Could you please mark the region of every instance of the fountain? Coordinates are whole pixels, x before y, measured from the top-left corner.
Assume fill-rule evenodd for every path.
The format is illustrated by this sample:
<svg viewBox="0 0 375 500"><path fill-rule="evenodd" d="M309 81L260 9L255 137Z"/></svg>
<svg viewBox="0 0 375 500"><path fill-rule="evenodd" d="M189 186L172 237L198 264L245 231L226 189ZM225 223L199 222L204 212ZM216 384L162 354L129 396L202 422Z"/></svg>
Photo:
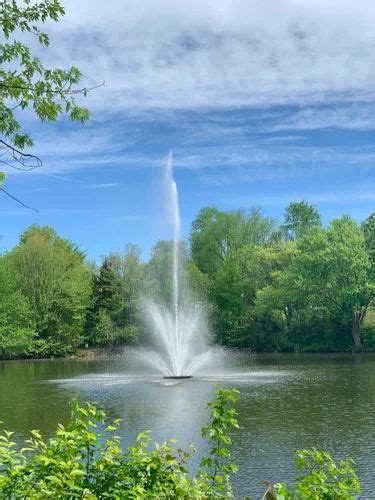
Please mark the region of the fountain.
<svg viewBox="0 0 375 500"><path fill-rule="evenodd" d="M145 305L148 326L151 331L154 348L145 355L145 360L155 368L162 372L163 378L184 379L192 377L194 372L206 362L210 356L210 351L207 340L207 325L203 305L195 300L191 295L186 278L183 280L183 262L181 256L181 230L179 210L178 190L173 177L173 163L172 154L170 153L166 162L165 175L171 221L173 228L172 275L172 295L170 305L164 305L148 300Z"/></svg>
<svg viewBox="0 0 375 500"><path fill-rule="evenodd" d="M55 379L50 381L78 388L83 391L102 390L107 394L108 389L115 391L118 386L123 388L130 384L140 384L149 383L164 387L179 386L181 382L188 381L204 384L220 383L231 384L251 384L262 385L286 380L294 374L290 371L262 369L252 362L250 371L247 362L243 365L242 357L248 358L248 354L232 351L210 345L204 304L191 292L186 274L182 252L178 192L173 176L173 161L170 153L165 168L165 181L170 220L173 230L170 279L171 289L169 300L165 298L164 302L148 299L143 300L142 315L147 324L147 329L150 333L149 347L127 347L116 356L111 357L111 363L104 371L71 378ZM203 390L208 386L202 385Z"/></svg>

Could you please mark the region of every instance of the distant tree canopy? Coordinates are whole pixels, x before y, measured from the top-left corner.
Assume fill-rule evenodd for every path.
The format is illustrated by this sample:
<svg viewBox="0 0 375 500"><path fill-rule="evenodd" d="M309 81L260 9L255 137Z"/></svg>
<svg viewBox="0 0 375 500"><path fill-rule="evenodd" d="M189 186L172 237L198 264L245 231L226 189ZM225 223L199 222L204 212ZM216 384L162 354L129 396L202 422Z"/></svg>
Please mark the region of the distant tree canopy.
<svg viewBox="0 0 375 500"><path fill-rule="evenodd" d="M225 212L213 207L202 208L192 225L190 243L181 242L180 253L183 264L180 281L189 283L189 292L183 285L184 297L205 302L216 342L231 347L244 347L259 351L342 351L375 349L375 324L369 320L374 314L375 280L374 251L374 213L360 224L348 216L335 219L325 228L320 222L320 215L305 202L290 204L285 213L293 214L280 225L257 210ZM139 343L146 335L142 314L144 298L170 306L172 297L172 241L157 241L147 262L141 261L141 250L136 245L127 245L124 253L113 253L106 256L100 265L87 262L85 255L77 246L62 238L50 227L32 226L21 235L18 246L0 257L0 357L66 355L87 342L91 346L109 346ZM301 211L309 216L300 216Z"/></svg>
<svg viewBox="0 0 375 500"><path fill-rule="evenodd" d="M375 260L375 214L374 212L362 223L362 227L364 234L366 247L369 253L371 259L374 264Z"/></svg>
<svg viewBox="0 0 375 500"><path fill-rule="evenodd" d="M293 239L298 239L302 237L313 227L321 226L321 217L316 208L305 201L298 202L291 202L286 209L284 215L284 223L283 227L286 231L289 237Z"/></svg>
<svg viewBox="0 0 375 500"><path fill-rule="evenodd" d="M374 303L373 214L361 226L347 216L333 221L327 229L322 228L320 215L314 207L304 201L291 203L286 209L284 223L278 229L272 220L264 217L257 211L247 216L242 212L232 212L224 213L212 207L203 208L192 225L191 242L192 259L199 270L207 279L208 296L215 308L214 327L218 341L226 345L250 347L256 350L344 350L349 348L362 349L364 342L368 345L375 345L373 335L364 339L363 327L367 313Z"/></svg>
<svg viewBox="0 0 375 500"><path fill-rule="evenodd" d="M211 276L215 274L222 262L233 252L240 248L244 245L253 246L265 244L269 239L276 226L276 221L263 216L259 210L255 209L248 213L242 210L238 210L231 212L223 212L214 207L204 207L199 213L197 217L192 223L191 240L191 247L194 260L200 270L205 273Z"/></svg>
<svg viewBox="0 0 375 500"><path fill-rule="evenodd" d="M50 42L48 34L41 30L40 26L50 21L58 22L64 14L64 8L59 0L46 0L38 2L10 0L0 2L0 29L3 40L0 47L0 163L21 170L30 169L41 165L41 160L34 155L24 153L25 147L33 145L32 138L22 125L20 119L24 110L30 109L42 121L55 121L62 114L67 114L73 120L84 122L90 117L87 108L80 106L77 101L77 95L87 95L89 89L77 87L83 76L76 66L65 69L45 67L38 56L33 53L31 46L26 44L27 34L32 39L37 40L42 48L47 48ZM0 172L0 187L5 175Z"/></svg>

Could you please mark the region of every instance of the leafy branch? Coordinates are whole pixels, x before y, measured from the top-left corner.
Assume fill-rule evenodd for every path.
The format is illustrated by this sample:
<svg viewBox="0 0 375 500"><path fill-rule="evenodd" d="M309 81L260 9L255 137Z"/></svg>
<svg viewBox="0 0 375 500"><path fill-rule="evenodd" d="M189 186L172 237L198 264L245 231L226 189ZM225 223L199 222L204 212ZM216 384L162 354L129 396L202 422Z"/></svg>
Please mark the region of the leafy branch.
<svg viewBox="0 0 375 500"><path fill-rule="evenodd" d="M49 35L41 30L39 25L51 21L57 22L65 13L60 0L46 0L37 2L10 0L0 2L0 26L5 42L0 44L0 164L18 170L26 171L42 166L42 161L38 156L23 152L25 148L33 146L33 140L27 131L23 128L19 119L19 112L29 109L42 121L56 121L60 115L68 115L72 120L84 123L89 119L89 111L76 100L80 96L86 97L90 91L101 87L104 83L88 87L79 87L83 75L75 65L65 69L44 67L39 57L35 56L29 46L17 39L17 33L22 32L37 36L39 44L46 49L50 43Z"/></svg>

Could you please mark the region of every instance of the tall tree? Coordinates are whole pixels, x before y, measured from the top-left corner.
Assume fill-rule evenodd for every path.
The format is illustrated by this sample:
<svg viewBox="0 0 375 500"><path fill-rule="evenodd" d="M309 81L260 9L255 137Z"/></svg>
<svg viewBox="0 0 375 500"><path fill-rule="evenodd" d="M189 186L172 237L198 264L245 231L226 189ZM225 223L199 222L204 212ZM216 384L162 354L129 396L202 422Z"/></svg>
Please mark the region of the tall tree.
<svg viewBox="0 0 375 500"><path fill-rule="evenodd" d="M90 274L84 262L84 254L77 249L72 243L58 236L54 229L50 227L32 226L21 235L19 244L12 253L20 278L20 288L30 304L35 317L37 334L42 338L55 340L64 344L76 345L80 340L83 330L86 311L89 302L90 292Z"/></svg>
<svg viewBox="0 0 375 500"><path fill-rule="evenodd" d="M276 224L274 220L263 216L259 210L253 209L250 213L240 210L229 212L220 211L214 207L204 207L199 213L197 217L192 223L191 240L191 247L192 257L197 266L202 272L211 276L215 275L222 263L230 253L235 251L245 245L252 246L265 244L269 239Z"/></svg>
<svg viewBox="0 0 375 500"><path fill-rule="evenodd" d="M327 229L317 227L309 232L305 237L298 241L297 252L287 268L281 270L273 286L261 291L258 297L258 305L267 304L275 310L279 309L286 313L285 318L288 324L298 314L308 314L310 319L315 316L330 318L344 330L350 332L355 349L362 349L361 329L368 308L373 304L375 291L373 269L368 255L366 251L363 233L360 227L354 220L346 215L339 219L333 220Z"/></svg>
<svg viewBox="0 0 375 500"><path fill-rule="evenodd" d="M0 357L8 357L20 355L27 355L34 340L36 335L35 330L35 320L33 312L28 301L21 290L20 277L11 254L6 254L0 257Z"/></svg>
<svg viewBox="0 0 375 500"><path fill-rule="evenodd" d="M299 202L291 202L286 209L284 215L284 228L287 232L288 237L294 239L298 239L302 237L313 227L317 227L321 226L321 216L314 206L303 200Z"/></svg>
<svg viewBox="0 0 375 500"><path fill-rule="evenodd" d="M115 343L117 335L116 329L118 318L121 313L123 306L122 288L120 279L114 270L112 263L109 259L105 259L102 264L97 275L93 277L92 296L92 305L89 311L87 321L87 327L89 331L89 337L92 343L101 345Z"/></svg>

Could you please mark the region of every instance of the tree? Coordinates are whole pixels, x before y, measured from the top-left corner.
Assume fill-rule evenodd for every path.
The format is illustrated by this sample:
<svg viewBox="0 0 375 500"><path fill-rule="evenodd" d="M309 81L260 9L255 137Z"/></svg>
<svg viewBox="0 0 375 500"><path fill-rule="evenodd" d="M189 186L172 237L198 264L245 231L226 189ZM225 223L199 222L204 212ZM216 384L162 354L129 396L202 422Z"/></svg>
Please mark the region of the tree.
<svg viewBox="0 0 375 500"><path fill-rule="evenodd" d="M144 292L145 296L165 305L170 305L172 301L172 276L173 254L173 241L167 240L159 240L154 246L151 253L151 257L145 267ZM184 264L187 259L185 244L181 242L180 255L182 266L180 266L180 278L185 279L185 273Z"/></svg>
<svg viewBox="0 0 375 500"><path fill-rule="evenodd" d="M90 339L93 344L103 345L114 343L117 336L116 331L119 316L123 307L122 288L120 278L115 272L109 259L105 259L102 264L97 275L93 277L92 294L92 305L88 313L87 326L90 333Z"/></svg>
<svg viewBox="0 0 375 500"><path fill-rule="evenodd" d="M90 274L84 262L84 254L70 242L58 236L55 230L50 227L32 226L21 235L19 244L12 252L16 267L20 277L20 288L31 307L36 321L36 330L39 337L48 341L54 341L75 347L80 341L83 330L85 317L90 295Z"/></svg>
<svg viewBox="0 0 375 500"><path fill-rule="evenodd" d="M341 218L333 220L327 230L319 230L309 239L304 240L301 245L301 249L303 256L302 261L306 275L306 284L310 285L315 300L322 305L345 327L350 328L355 348L359 350L362 346L361 330L366 313L374 298L374 284L371 264L365 246L364 236L359 225L347 215Z"/></svg>
<svg viewBox="0 0 375 500"><path fill-rule="evenodd" d="M273 275L285 262L285 248L274 245L267 246L244 246L230 254L219 269L212 285L211 296L217 308L217 323L216 328L219 335L220 341L230 345L243 346L259 349L280 348L275 336L266 335L261 322L265 318L257 318L255 307L257 292L273 282Z"/></svg>
<svg viewBox="0 0 375 500"><path fill-rule="evenodd" d="M0 145L4 150L0 162L17 169L27 169L42 165L40 159L33 155L23 153L24 148L33 144L32 138L22 127L18 117L19 111L30 108L41 121L55 121L62 114L68 114L72 120L83 122L89 119L89 111L78 104L76 99L79 94L86 96L90 89L77 87L83 76L77 67L72 66L68 69L51 69L44 66L39 58L33 54L31 48L24 42L27 34L37 39L40 45L44 48L48 47L50 41L48 34L40 30L40 25L50 21L58 21L64 14L64 9L59 0L46 0L37 2L10 0L1 2L0 9L0 27L4 40L0 45L0 135ZM19 40L16 36L22 33Z"/></svg>
<svg viewBox="0 0 375 500"><path fill-rule="evenodd" d="M284 227L290 239L298 239L304 236L310 228L321 226L321 217L316 208L303 200L299 202L291 202L286 209L284 215Z"/></svg>
<svg viewBox="0 0 375 500"><path fill-rule="evenodd" d="M289 265L277 274L273 285L258 293L258 308L269 307L275 311L283 311L288 329L297 317L306 316L311 329L314 318L322 318L328 321L332 320L336 325L341 325L341 330L350 332L355 349L362 349L361 328L367 311L374 299L374 284L373 269L366 250L363 233L359 225L347 215L333 221L327 229L316 227L297 242L296 253Z"/></svg>
<svg viewBox="0 0 375 500"><path fill-rule="evenodd" d="M122 290L123 305L121 315L121 320L124 325L137 325L139 313L139 300L142 289L144 274L144 266L141 262L140 258L141 252L140 248L136 245L132 244L127 244L123 256L118 253L109 255L108 259L111 264L113 270L120 279Z"/></svg>
<svg viewBox="0 0 375 500"><path fill-rule="evenodd" d="M201 271L211 277L216 273L222 263L230 253L237 250L245 245L253 246L265 244L269 239L275 226L275 221L269 218L263 216L259 210L253 209L249 214L241 210L230 212L223 212L214 207L204 207L199 213L192 225L191 238L191 250L193 260Z"/></svg>
<svg viewBox="0 0 375 500"><path fill-rule="evenodd" d="M365 240L365 244L368 252L373 263L374 266L375 262L375 211L362 223L362 227L364 234Z"/></svg>
<svg viewBox="0 0 375 500"><path fill-rule="evenodd" d="M34 340L36 335L35 330L35 322L33 312L26 298L20 289L20 277L11 255L7 254L0 257L0 357L9 357L23 355L27 355Z"/></svg>

